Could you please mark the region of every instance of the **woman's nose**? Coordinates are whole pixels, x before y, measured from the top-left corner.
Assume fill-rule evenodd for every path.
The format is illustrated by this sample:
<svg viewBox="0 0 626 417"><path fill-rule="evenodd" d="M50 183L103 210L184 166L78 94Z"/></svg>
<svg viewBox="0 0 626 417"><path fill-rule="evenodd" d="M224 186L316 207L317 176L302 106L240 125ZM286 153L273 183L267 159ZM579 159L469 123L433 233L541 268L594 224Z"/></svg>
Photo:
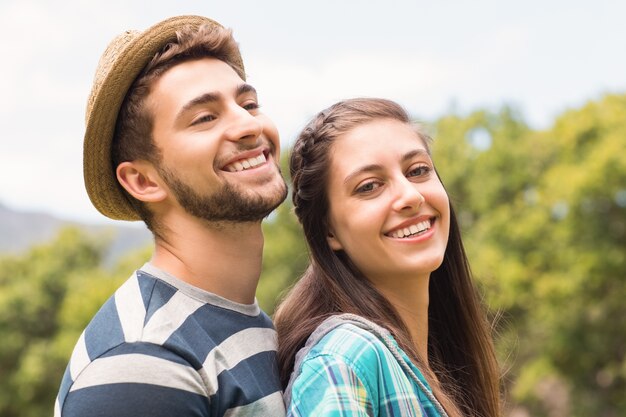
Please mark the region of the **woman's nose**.
<svg viewBox="0 0 626 417"><path fill-rule="evenodd" d="M425 202L425 199L418 189L419 185L410 181L405 177L404 177L398 181L396 185L396 191L395 200L392 207L397 211L416 210Z"/></svg>

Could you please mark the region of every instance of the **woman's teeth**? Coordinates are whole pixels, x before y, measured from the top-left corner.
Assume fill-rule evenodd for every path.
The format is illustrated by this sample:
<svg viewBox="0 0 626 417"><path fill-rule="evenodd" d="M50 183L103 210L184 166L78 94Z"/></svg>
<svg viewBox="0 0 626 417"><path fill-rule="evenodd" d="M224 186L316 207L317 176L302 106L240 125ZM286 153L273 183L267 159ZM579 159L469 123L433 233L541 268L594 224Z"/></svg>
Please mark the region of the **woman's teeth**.
<svg viewBox="0 0 626 417"><path fill-rule="evenodd" d="M397 238L405 238L413 236L424 232L431 228L431 220L426 220L411 226L396 230L389 234L390 237Z"/></svg>

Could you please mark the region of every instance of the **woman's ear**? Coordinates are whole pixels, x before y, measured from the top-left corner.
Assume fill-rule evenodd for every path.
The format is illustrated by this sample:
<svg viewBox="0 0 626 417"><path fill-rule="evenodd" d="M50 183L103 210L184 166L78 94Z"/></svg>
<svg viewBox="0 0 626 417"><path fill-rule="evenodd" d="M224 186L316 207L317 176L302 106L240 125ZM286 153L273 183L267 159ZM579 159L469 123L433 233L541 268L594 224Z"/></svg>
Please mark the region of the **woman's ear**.
<svg viewBox="0 0 626 417"><path fill-rule="evenodd" d="M327 240L330 247L333 251L343 250L343 247L341 243L337 238L332 230L332 229L329 228L327 235Z"/></svg>
<svg viewBox="0 0 626 417"><path fill-rule="evenodd" d="M150 162L141 160L123 162L119 164L116 170L117 179L123 188L133 197L143 202L156 202L161 201L166 198L167 192L161 184L161 179L153 165Z"/></svg>

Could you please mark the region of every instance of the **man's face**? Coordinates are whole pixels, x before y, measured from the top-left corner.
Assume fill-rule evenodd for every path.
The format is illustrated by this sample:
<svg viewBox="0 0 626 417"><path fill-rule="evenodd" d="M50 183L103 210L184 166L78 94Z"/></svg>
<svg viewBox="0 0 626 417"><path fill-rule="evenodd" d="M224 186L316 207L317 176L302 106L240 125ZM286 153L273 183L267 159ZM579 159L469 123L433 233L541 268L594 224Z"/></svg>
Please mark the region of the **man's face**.
<svg viewBox="0 0 626 417"><path fill-rule="evenodd" d="M278 132L271 120L260 112L256 91L242 80L232 68L222 61L211 57L179 64L165 72L155 83L146 101L154 117L153 137L156 145L161 150L162 159L157 169L181 207L193 216L212 222L242 222L262 220L286 198L287 188L278 166L280 144Z"/></svg>

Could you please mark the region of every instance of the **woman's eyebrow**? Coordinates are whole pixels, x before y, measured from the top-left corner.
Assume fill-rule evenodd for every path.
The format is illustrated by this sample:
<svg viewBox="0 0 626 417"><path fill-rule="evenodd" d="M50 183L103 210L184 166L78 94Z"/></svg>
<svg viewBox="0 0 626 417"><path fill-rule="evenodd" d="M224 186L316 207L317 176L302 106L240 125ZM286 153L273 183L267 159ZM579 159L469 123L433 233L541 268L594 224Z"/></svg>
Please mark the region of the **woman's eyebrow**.
<svg viewBox="0 0 626 417"><path fill-rule="evenodd" d="M369 164L364 166L360 167L348 174L344 180L344 184L345 183L349 182L352 178L359 175L363 173L370 172L378 171L383 169L381 165L375 164Z"/></svg>
<svg viewBox="0 0 626 417"><path fill-rule="evenodd" d="M405 162L417 156L426 156L430 158L429 154L426 150L422 149L416 149L406 153L402 158L402 161Z"/></svg>
<svg viewBox="0 0 626 417"><path fill-rule="evenodd" d="M383 169L382 165L376 164L369 164L358 168L346 176L344 183L348 182L354 177L360 174L368 172L373 172L378 171ZM403 163L417 156L426 156L430 158L430 156L426 150L422 149L414 149L404 154L401 159Z"/></svg>

